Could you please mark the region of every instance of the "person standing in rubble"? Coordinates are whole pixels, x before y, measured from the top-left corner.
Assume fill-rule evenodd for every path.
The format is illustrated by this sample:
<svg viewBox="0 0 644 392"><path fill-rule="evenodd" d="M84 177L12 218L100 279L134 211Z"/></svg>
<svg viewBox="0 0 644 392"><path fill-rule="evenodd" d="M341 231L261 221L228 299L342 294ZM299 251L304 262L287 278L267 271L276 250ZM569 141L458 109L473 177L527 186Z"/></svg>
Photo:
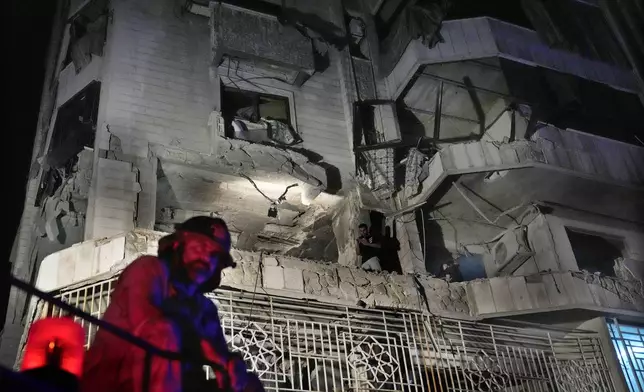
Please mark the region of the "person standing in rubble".
<svg viewBox="0 0 644 392"><path fill-rule="evenodd" d="M357 240L357 255L361 257L361 268L368 271L380 271L382 270L380 262L381 244L377 237L371 233L366 224L362 223L359 226L359 236Z"/></svg>
<svg viewBox="0 0 644 392"><path fill-rule="evenodd" d="M230 234L224 220L204 216L192 218L177 226L175 232L160 239L158 256L141 256L124 269L111 296L111 302L103 316L104 320L164 350L177 352L186 356L202 358L220 365L222 370L215 370L218 387L222 390L228 387L235 392L264 391L256 375L248 373L242 358L228 351L216 306L202 294L213 290L219 286L223 269L236 266L229 253L231 244ZM153 355L150 362L149 381L144 381L145 351L102 329L97 332L93 343L86 356L81 385L81 392L142 392L145 384L151 392L169 392L213 390L200 364L169 360Z"/></svg>

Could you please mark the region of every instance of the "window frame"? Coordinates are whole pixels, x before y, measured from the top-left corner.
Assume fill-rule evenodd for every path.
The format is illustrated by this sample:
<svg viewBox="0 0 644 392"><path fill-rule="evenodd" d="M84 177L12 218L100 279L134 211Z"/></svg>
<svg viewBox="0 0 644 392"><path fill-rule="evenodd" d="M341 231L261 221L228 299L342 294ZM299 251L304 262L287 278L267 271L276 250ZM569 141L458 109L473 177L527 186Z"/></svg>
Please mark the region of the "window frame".
<svg viewBox="0 0 644 392"><path fill-rule="evenodd" d="M228 77L227 82L224 77L220 75L219 80L219 105L218 110L222 113L222 105L224 94L226 89L238 90L244 92L249 92L261 95L272 96L278 98L285 98L288 102L288 113L290 120L290 126L296 134L302 136L298 129L294 93L295 92L261 84L261 88L245 83L240 87Z"/></svg>
<svg viewBox="0 0 644 392"><path fill-rule="evenodd" d="M612 244L621 251L621 258L626 258L629 253L627 238L618 235L594 231L569 225L564 225L563 227L566 235L566 239L571 250L578 270L580 271L584 268L581 267L574 250L573 244L570 238L569 232L577 233L582 235L599 237Z"/></svg>

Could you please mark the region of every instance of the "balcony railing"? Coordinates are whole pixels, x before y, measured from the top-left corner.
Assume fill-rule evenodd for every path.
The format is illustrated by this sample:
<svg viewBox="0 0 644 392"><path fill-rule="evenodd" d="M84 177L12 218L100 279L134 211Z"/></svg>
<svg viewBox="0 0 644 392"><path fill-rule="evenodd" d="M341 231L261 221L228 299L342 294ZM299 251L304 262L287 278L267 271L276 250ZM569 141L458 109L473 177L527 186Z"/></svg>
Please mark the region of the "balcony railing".
<svg viewBox="0 0 644 392"><path fill-rule="evenodd" d="M496 57L501 57L511 60L535 65L617 87L624 90L637 92L639 88L635 77L632 71L614 66L598 61L587 59L577 54L550 47L540 39L536 32L513 24L486 17L465 19L443 22L440 33L444 41L431 48L424 46L419 40L413 41L409 44L391 73L387 77L389 88L394 94L392 98L397 98L420 66L426 64L438 63Z"/></svg>
<svg viewBox="0 0 644 392"><path fill-rule="evenodd" d="M144 350L146 354L144 358L144 374L142 392L150 391L150 372L151 360L153 356L158 356L168 360L181 361L205 366L209 366L213 369L221 370L223 374L227 374L226 370L217 364L198 357L191 358L185 354L160 349L146 341L135 336L113 325L103 321L100 318L104 312L105 308L96 317L90 314L92 310L84 306L78 306L79 302L74 306L59 295L57 296L39 290L27 283L11 276L10 281L12 286L37 298L36 303L36 308L42 311L33 313L33 317L26 327L27 332L33 322L44 317L56 317L71 316L86 329L87 339L86 347L88 348L98 328L103 328L119 338ZM92 297L100 299L102 295L104 301L109 302L109 295L112 290L100 290ZM78 297L83 293L87 294L86 290L81 289L74 294ZM24 333L21 348L24 349L27 333ZM89 299L91 304L92 299L84 298L82 303L86 304ZM111 289L110 281L106 287ZM22 358L22 349L18 357ZM20 367L18 362L15 367Z"/></svg>
<svg viewBox="0 0 644 392"><path fill-rule="evenodd" d="M425 201L448 175L507 170L539 166L556 168L576 175L610 183L640 189L644 188L644 148L580 132L559 129L547 126L538 130L531 140L524 140L508 143L489 141L482 141L467 143L458 143L447 146L433 156L429 164L429 175L422 183L423 191L408 200L407 204L411 206Z"/></svg>
<svg viewBox="0 0 644 392"><path fill-rule="evenodd" d="M501 326L447 319L412 311L397 311L332 305L260 294L220 290L208 296L218 305L223 329L231 349L242 354L250 369L258 374L267 390L280 391L402 390L425 391L448 390L471 391L509 390L532 391L556 390L569 392L585 390L615 391L614 383L603 353L600 337L595 333L572 330L556 330L534 325ZM109 303L109 295L116 277L106 279L59 290L51 295L33 291L28 285L18 282L17 286L33 293L39 298L31 322L46 315L73 314L89 333L91 345L92 328L114 328L87 314L93 312L99 316ZM124 339L157 355L172 357L172 353L164 353L124 335ZM114 330L121 337L122 332Z"/></svg>

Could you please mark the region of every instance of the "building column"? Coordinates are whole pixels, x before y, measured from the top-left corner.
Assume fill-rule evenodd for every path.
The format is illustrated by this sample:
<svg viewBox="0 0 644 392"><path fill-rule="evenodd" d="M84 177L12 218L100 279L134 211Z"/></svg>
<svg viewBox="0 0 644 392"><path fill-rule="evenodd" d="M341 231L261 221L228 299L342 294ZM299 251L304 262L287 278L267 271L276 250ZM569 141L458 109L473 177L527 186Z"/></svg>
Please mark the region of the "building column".
<svg viewBox="0 0 644 392"><path fill-rule="evenodd" d="M334 215L332 219L333 230L338 249L338 264L345 266L358 266L357 246L358 230L359 225L365 219L358 191L354 189L347 194L339 209ZM369 224L368 216L364 222Z"/></svg>
<svg viewBox="0 0 644 392"><path fill-rule="evenodd" d="M399 258L403 273L427 273L426 269L422 245L418 229L414 212L410 212L398 217L395 220L396 237L400 243Z"/></svg>

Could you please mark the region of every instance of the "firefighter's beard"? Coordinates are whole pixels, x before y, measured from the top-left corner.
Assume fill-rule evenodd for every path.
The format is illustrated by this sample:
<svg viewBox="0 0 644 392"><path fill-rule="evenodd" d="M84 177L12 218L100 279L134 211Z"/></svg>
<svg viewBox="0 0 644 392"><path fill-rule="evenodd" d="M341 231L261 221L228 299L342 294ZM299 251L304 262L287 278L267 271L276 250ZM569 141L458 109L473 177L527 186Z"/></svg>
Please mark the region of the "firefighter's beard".
<svg viewBox="0 0 644 392"><path fill-rule="evenodd" d="M187 273L189 280L197 286L202 284L211 278L214 272L210 260L197 259L186 262Z"/></svg>
<svg viewBox="0 0 644 392"><path fill-rule="evenodd" d="M175 255L174 260L171 264L170 277L173 285L178 291L190 296L194 294L198 289L200 285L212 278L214 271L210 260L205 260L202 258L193 259L189 261L183 261L180 253Z"/></svg>

